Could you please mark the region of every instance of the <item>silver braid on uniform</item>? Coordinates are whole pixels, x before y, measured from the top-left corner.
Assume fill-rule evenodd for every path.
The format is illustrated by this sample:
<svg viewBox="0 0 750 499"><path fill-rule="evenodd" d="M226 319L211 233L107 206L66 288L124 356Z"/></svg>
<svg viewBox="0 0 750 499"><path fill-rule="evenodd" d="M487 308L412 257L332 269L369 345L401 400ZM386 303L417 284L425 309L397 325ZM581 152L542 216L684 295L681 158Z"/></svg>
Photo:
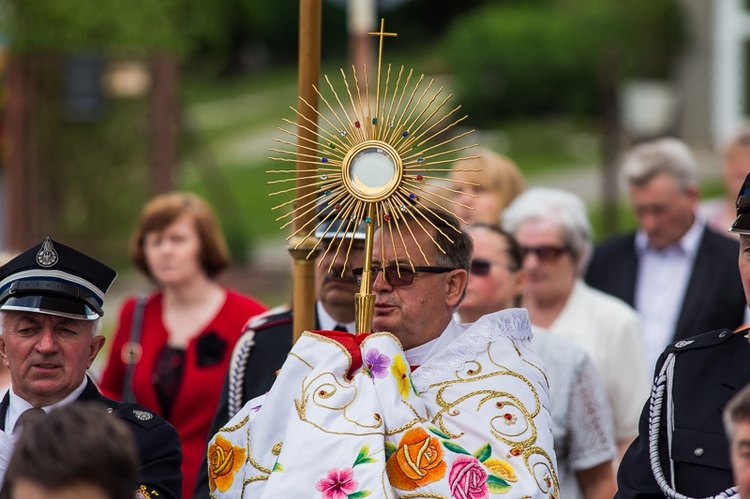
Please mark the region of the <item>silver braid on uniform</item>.
<svg viewBox="0 0 750 499"><path fill-rule="evenodd" d="M652 390L649 409L649 455L652 472L664 496L671 499L693 499L674 490L675 482L674 463L671 456L672 448L672 436L674 424L673 403L672 396L674 369L676 358L675 353L670 353L666 359ZM664 475L659 456L659 437L661 417L665 391L667 395L667 432L671 479L671 486ZM738 488L734 486L727 489L719 494L706 499L728 498L737 493Z"/></svg>
<svg viewBox="0 0 750 499"><path fill-rule="evenodd" d="M228 411L229 419L232 419L240 410L243 406L243 394L245 373L249 354L254 344L254 330L248 329L241 337L234 349L230 363L228 381L229 379L228 394Z"/></svg>

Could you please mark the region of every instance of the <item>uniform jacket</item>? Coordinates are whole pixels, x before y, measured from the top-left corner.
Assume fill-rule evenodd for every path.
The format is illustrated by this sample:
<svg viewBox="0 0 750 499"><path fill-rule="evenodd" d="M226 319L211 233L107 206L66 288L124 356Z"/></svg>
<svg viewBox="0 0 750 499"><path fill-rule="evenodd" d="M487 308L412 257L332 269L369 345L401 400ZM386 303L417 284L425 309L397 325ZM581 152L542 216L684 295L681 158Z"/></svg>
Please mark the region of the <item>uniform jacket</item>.
<svg viewBox="0 0 750 499"><path fill-rule="evenodd" d="M219 391L226 372L232 350L248 319L263 312L265 308L250 298L227 289L226 301L218 313L199 335L191 340L185 351L181 384L169 414L165 414L157 395L154 384L155 367L161 353L167 342L168 332L162 321L162 295L159 291L149 297L143 312L141 338L142 356L134 371L133 388L137 402L167 419L179 432L183 453L183 469L185 497L189 497L188 492L192 490L201 461L204 455L210 426L219 398ZM117 400L121 399L126 367L122 359L122 352L130 336L135 300L130 298L122 307L107 365L102 375L101 388L103 394Z"/></svg>
<svg viewBox="0 0 750 499"><path fill-rule="evenodd" d="M747 306L737 264L739 246L736 242L705 227L694 263L672 341L676 341L721 328L735 329L742 324ZM618 297L634 307L638 261L635 245L635 233L608 241L597 247L586 273L586 280L591 286Z"/></svg>
<svg viewBox="0 0 750 499"><path fill-rule="evenodd" d="M677 492L688 497L706 497L718 494L733 485L728 443L722 423L722 410L733 395L750 381L750 344L746 335L749 330L733 333L728 330L718 330L669 345L657 361L656 374L660 373L669 354L674 353L674 386L672 392L674 424L672 455ZM642 412L639 427L639 435L626 452L619 467L617 499L640 499L665 497L656 480L649 458L649 434L650 402L647 402ZM672 483L668 453L666 399L660 417L658 444L661 467L667 483Z"/></svg>
<svg viewBox="0 0 750 499"><path fill-rule="evenodd" d="M105 397L99 391L91 379L87 379L86 387L77 400L102 403L121 419L131 430L135 438L140 461L138 482L144 497L163 499L180 499L182 490L182 478L181 467L182 457L179 437L175 428L159 416L137 404L123 404ZM0 405L0 429L4 430L5 421L10 401L10 396L7 392Z"/></svg>
<svg viewBox="0 0 750 499"><path fill-rule="evenodd" d="M276 374L285 361L293 343L293 314L291 310L262 315L250 321L241 339L237 342L230 367L227 373L209 435L210 440L233 416L229 410L229 394L230 376L236 376L235 383L242 387L242 399L234 401L234 405L241 407L250 400L269 391L276 378ZM205 455L195 484L194 499L209 498L209 488L207 462ZM238 358L241 349L248 349L245 353ZM319 328L316 317L316 329Z"/></svg>

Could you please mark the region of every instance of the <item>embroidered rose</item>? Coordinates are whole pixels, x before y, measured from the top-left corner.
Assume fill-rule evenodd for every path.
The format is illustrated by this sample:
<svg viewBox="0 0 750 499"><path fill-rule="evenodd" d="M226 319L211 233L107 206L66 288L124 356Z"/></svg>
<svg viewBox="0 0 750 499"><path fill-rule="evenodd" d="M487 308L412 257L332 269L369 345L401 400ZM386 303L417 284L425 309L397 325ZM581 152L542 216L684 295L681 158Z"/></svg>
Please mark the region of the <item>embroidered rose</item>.
<svg viewBox="0 0 750 499"><path fill-rule="evenodd" d="M487 484L487 473L480 462L474 456L460 455L453 461L449 475L449 483L451 490L451 497L455 499L484 499L489 496L489 492Z"/></svg>
<svg viewBox="0 0 750 499"><path fill-rule="evenodd" d="M231 486L233 482L235 474L244 463L245 457L245 452L243 448L238 446L234 446L220 435L216 435L216 442L210 445L207 453L209 466L209 485L211 492L217 488L222 492L226 492Z"/></svg>
<svg viewBox="0 0 750 499"><path fill-rule="evenodd" d="M378 349L374 348L369 350L365 353L365 370L370 373L373 378L384 378L387 374L387 368L390 366L391 362L390 358L386 355L380 353Z"/></svg>
<svg viewBox="0 0 750 499"><path fill-rule="evenodd" d="M357 481L353 478L353 468L343 468L341 469L331 468L326 477L320 479L316 484L316 489L322 493L324 499L347 499L348 495L354 492L358 485Z"/></svg>
<svg viewBox="0 0 750 499"><path fill-rule="evenodd" d="M399 443L398 449L388 459L386 465L386 471L392 485L402 490L411 490L442 479L445 475L447 466L443 459L443 451L436 437L431 437L422 427L416 427L405 432Z"/></svg>
<svg viewBox="0 0 750 499"><path fill-rule="evenodd" d="M399 392L404 399L408 398L411 388L410 369L401 355L397 355L394 359L391 368L391 372L396 379Z"/></svg>

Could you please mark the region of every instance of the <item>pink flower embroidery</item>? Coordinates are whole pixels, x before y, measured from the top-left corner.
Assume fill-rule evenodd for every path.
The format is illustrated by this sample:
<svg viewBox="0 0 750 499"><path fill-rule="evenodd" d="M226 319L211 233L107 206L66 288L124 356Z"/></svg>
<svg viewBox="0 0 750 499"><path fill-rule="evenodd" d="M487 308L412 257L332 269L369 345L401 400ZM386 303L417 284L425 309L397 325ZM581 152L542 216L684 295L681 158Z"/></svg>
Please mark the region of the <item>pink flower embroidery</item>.
<svg viewBox="0 0 750 499"><path fill-rule="evenodd" d="M451 490L451 497L455 499L485 499L489 496L489 492L487 484L487 473L479 461L474 456L461 455L454 460L449 474L449 482Z"/></svg>
<svg viewBox="0 0 750 499"><path fill-rule="evenodd" d="M334 468L329 469L327 477L320 479L316 484L316 489L323 493L323 499L346 499L349 494L354 492L358 485L357 481L353 479L353 468L343 468L340 470Z"/></svg>

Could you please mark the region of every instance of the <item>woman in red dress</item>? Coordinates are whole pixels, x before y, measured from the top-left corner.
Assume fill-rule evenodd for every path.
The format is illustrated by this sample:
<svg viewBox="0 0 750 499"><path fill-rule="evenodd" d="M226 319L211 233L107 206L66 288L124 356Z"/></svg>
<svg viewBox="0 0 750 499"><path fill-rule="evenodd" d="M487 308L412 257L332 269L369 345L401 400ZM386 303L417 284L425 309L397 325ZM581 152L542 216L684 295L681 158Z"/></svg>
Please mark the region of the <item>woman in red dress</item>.
<svg viewBox="0 0 750 499"><path fill-rule="evenodd" d="M119 400L131 398L161 415L176 427L180 436L183 454L183 498L191 497L200 463L205 453L210 425L215 411L233 347L249 318L264 311L265 307L256 300L220 285L214 278L230 263L227 247L213 211L199 196L186 193L171 193L157 196L145 206L131 241L131 257L135 266L155 283L158 289L147 297L143 306L139 308L136 298L130 298L123 305L106 367L100 381L101 392L108 396Z"/></svg>

